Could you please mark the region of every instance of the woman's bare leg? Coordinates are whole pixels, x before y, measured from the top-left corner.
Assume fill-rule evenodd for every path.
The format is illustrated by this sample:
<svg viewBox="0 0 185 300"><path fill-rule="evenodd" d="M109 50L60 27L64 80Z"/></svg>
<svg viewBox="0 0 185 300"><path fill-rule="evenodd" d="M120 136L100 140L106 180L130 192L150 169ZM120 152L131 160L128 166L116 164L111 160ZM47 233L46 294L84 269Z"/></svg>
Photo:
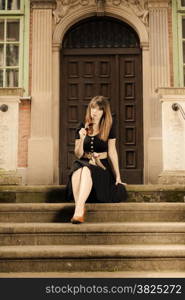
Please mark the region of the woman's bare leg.
<svg viewBox="0 0 185 300"><path fill-rule="evenodd" d="M78 199L76 203L75 209L74 216L82 216L84 212L84 206L87 199L91 191L92 187L92 182L91 173L88 167L83 167L81 174L81 179L79 192L78 197Z"/></svg>
<svg viewBox="0 0 185 300"><path fill-rule="evenodd" d="M79 198L79 191L80 187L81 177L82 169L84 168L80 168L76 170L72 175L71 181L72 183L72 187L74 198L76 204Z"/></svg>

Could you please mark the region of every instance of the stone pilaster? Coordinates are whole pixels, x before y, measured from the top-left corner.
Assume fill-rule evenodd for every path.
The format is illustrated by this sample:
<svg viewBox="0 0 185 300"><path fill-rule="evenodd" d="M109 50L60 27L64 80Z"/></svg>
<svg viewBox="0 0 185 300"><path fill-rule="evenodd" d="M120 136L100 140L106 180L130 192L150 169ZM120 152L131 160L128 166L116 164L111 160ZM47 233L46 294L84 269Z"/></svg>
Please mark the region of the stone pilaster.
<svg viewBox="0 0 185 300"><path fill-rule="evenodd" d="M148 0L149 18L149 30L150 58L150 82L151 80L150 86L151 90L150 95L150 106L149 119L150 117L149 128L148 156L149 164L149 182L154 183L158 180L158 175L161 171L162 165L162 137L161 139L162 131L161 104L158 100L156 89L159 87L170 87L170 72L169 68L170 64L169 59L169 51L168 28L168 12L169 0ZM147 72L147 70L143 68L143 72Z"/></svg>
<svg viewBox="0 0 185 300"><path fill-rule="evenodd" d="M57 44L53 44L53 120L55 120L55 122L53 122L53 139L54 147L53 145L54 153L53 159L54 171L54 176L53 180L54 180L53 184L59 184L59 151L60 147L59 142L59 138L60 118L60 82L59 80L60 76L60 72L61 70L59 66L61 66L60 57L60 47L61 43L55 43Z"/></svg>
<svg viewBox="0 0 185 300"><path fill-rule="evenodd" d="M156 136L161 134L161 106L158 100L157 101L157 96L155 92L156 88L163 87L170 87L170 76L169 65L170 67L169 58L169 50L168 27L168 10L169 0L149 0L149 21L150 43L150 52L151 74L151 91L152 95L151 112L151 133Z"/></svg>
<svg viewBox="0 0 185 300"><path fill-rule="evenodd" d="M143 117L144 141L144 167L145 165L144 172L144 183L148 182L149 172L148 173L148 168L146 167L148 164L148 149L149 129L149 120L150 106L148 102L148 100L150 97L150 77L148 72L143 72L143 83L144 81L143 90L143 102L144 112ZM150 62L149 51L149 47L148 43L143 43L141 44L142 50L142 56L143 66L143 70L150 70Z"/></svg>
<svg viewBox="0 0 185 300"><path fill-rule="evenodd" d="M32 65L31 70L32 74L31 79L31 94L32 98L31 117L31 136L28 145L28 184L53 184L53 150L52 127L52 9L53 1L41 1L31 0L32 10L32 43L31 41L32 49L32 59L31 57Z"/></svg>

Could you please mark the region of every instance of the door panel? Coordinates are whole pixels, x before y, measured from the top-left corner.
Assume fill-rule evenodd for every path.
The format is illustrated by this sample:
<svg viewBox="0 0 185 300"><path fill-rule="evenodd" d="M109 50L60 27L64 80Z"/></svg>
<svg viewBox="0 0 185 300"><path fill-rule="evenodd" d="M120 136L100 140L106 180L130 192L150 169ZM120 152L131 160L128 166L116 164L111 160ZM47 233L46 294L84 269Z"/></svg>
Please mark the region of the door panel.
<svg viewBox="0 0 185 300"><path fill-rule="evenodd" d="M75 56L71 55L69 56L65 55L62 60L63 64L63 76L61 81L62 91L61 111L60 130L60 183L66 183L74 155L73 156L74 148L75 130L78 123L84 120L87 107L90 100L94 95L103 95L112 98L112 110L114 110L117 96L115 93L117 83L114 80L114 74L115 70L114 65L115 58L111 55L103 56L98 56L93 55L89 56Z"/></svg>
<svg viewBox="0 0 185 300"><path fill-rule="evenodd" d="M129 183L142 183L143 157L143 140L142 117L141 61L141 56L139 51L138 54L119 54L115 54L116 50L114 49L112 54L100 54L96 55L96 49L90 50L86 49L86 55L73 55L70 49L69 55L65 49L65 55L62 56L62 63L61 67L63 75L61 79L61 93L62 97L61 101L60 144L60 183L65 184L72 164L74 148L75 131L77 123L84 120L86 109L91 98L96 95L103 95L109 97L112 112L116 114L117 124L117 148L119 156L119 160L122 179ZM88 51L92 53L89 56Z"/></svg>
<svg viewBox="0 0 185 300"><path fill-rule="evenodd" d="M119 72L120 76L120 100L119 106L120 108L119 113L120 111L119 117L120 123L119 130L120 128L119 137L119 148L120 166L122 177L126 182L135 184L143 182L143 125L142 108L142 91L141 76L142 72L141 67L141 59L140 55L121 55L120 58L120 68Z"/></svg>

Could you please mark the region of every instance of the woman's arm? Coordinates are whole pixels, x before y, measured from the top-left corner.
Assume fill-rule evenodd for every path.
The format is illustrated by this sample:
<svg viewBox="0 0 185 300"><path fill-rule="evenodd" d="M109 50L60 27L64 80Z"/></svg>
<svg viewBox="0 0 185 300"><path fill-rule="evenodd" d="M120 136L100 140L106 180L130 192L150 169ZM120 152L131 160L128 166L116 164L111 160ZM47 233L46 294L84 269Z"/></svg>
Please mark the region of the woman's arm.
<svg viewBox="0 0 185 300"><path fill-rule="evenodd" d="M81 158L82 157L84 152L83 147L84 139L86 135L86 131L85 128L81 128L79 132L79 134L80 138L75 140L75 148L74 152L76 157L79 158Z"/></svg>
<svg viewBox="0 0 185 300"><path fill-rule="evenodd" d="M108 157L110 158L112 165L116 180L116 184L120 182L121 182L120 172L119 167L118 156L116 146L116 139L109 139L108 142Z"/></svg>
<svg viewBox="0 0 185 300"><path fill-rule="evenodd" d="M121 180L120 172L119 167L118 156L116 146L116 139L109 139L108 142L108 156L110 159L112 164L113 170L115 174L116 182L115 184L122 183L120 184L126 185L126 183L123 183Z"/></svg>

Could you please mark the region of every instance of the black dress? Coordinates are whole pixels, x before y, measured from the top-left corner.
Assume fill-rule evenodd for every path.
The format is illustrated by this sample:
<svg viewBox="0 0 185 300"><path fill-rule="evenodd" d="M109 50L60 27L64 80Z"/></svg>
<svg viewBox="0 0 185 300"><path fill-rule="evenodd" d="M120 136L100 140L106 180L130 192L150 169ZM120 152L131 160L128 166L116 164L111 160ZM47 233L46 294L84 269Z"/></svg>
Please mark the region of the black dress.
<svg viewBox="0 0 185 300"><path fill-rule="evenodd" d="M67 186L67 201L74 200L72 189L71 178L72 174L77 170L82 167L87 166L90 170L93 184L92 189L88 198L86 202L91 203L103 203L122 202L127 199L127 192L124 185L122 184L115 185L115 178L110 164L108 158L104 159L101 159L101 163L105 166L105 170L99 166L90 164L88 158L79 158L81 159L76 159L73 163L69 176L69 180ZM98 135L90 136L86 135L84 142L84 152L95 152L99 153L108 151L108 141L104 141L99 138ZM116 139L115 128L115 123L114 121L109 134L108 139ZM80 138L79 134L79 130L84 127L84 123L80 123L76 130L75 138L78 139Z"/></svg>

